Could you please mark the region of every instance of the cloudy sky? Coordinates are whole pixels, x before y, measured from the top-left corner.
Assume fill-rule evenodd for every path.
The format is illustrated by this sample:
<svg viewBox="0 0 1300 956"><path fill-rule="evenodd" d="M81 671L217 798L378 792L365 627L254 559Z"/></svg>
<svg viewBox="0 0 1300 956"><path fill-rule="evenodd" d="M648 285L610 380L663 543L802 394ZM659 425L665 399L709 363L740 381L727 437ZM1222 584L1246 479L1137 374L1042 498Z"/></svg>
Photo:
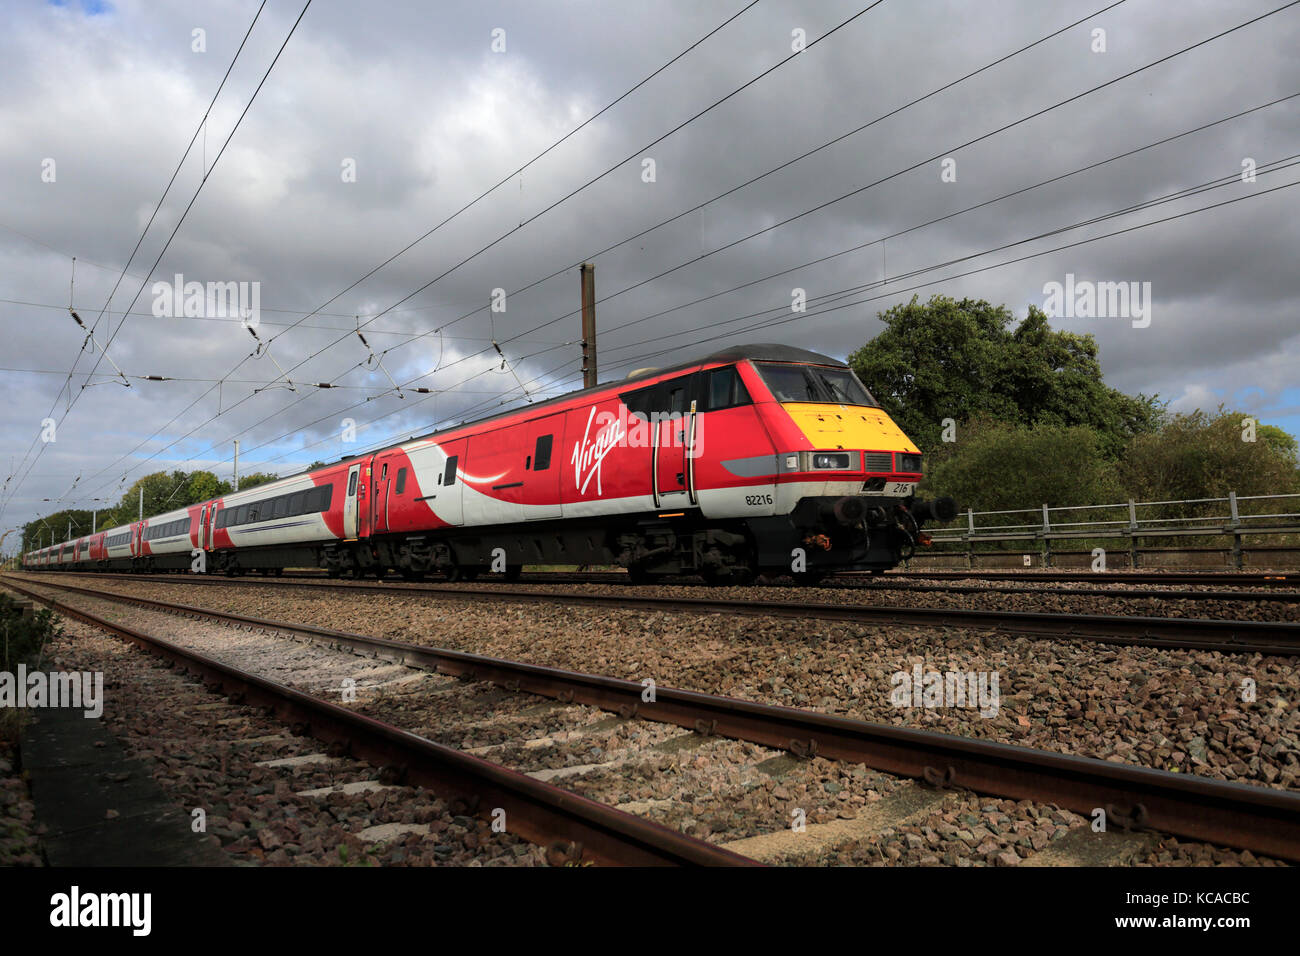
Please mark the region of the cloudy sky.
<svg viewBox="0 0 1300 956"><path fill-rule="evenodd" d="M145 0L5 1L0 47L0 473L0 531L62 506L92 507L153 470L208 467L228 477L233 439L241 441L241 469L283 472L447 423L579 386L579 262L595 261L602 380L740 342L782 341L842 357L878 333L877 313L916 294L982 297L1023 314L1051 282L1132 282L1150 290L1150 324L1121 315L1054 318L1055 326L1096 335L1107 380L1125 391L1157 392L1179 410L1228 404L1300 434L1300 295L1295 277L1300 215L1300 101L1300 79L1300 4L1213 40L1216 35L1283 6L1286 0L986 0L808 0L424 2L313 0L249 108L250 100L302 10L302 0L268 0L137 253L134 249L258 10L260 0L158 3ZM236 316L162 316L154 282L258 282L257 342ZM357 280L475 200L474 204L358 285ZM554 144L680 54L680 58L553 149ZM741 185L867 123L872 125L740 189ZM1097 90L1087 91L1205 40L1196 48ZM791 313L792 289L806 289L807 312ZM1162 145L1067 175L1172 136ZM504 311L490 310L494 288L505 290ZM41 442L44 419L55 420L54 442ZM1241 180L1245 160L1255 161L1255 182ZM68 313L69 298L98 347Z"/></svg>

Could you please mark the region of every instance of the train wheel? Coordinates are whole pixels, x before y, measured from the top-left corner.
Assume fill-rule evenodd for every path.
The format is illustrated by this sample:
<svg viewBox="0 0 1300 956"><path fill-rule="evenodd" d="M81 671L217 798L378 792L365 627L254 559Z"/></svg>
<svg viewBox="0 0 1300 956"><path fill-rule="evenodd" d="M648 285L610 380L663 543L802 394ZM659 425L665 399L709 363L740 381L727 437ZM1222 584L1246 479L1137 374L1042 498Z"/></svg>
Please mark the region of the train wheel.
<svg viewBox="0 0 1300 956"><path fill-rule="evenodd" d="M388 569L382 565L378 565L372 570L377 580L382 580L388 572Z"/></svg>
<svg viewBox="0 0 1300 956"><path fill-rule="evenodd" d="M522 572L522 564L516 564L514 565L508 565L502 575L502 580L506 582L515 582L519 580Z"/></svg>
<svg viewBox="0 0 1300 956"><path fill-rule="evenodd" d="M333 579L337 579L341 577L342 569L336 566L331 566L327 568L327 577Z"/></svg>

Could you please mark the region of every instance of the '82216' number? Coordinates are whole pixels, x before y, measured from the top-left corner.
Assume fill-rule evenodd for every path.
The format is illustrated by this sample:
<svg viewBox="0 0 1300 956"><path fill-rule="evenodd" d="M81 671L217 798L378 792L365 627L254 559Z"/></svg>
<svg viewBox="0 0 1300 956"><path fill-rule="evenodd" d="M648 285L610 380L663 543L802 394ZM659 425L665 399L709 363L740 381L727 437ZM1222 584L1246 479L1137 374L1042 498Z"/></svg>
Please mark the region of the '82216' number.
<svg viewBox="0 0 1300 956"><path fill-rule="evenodd" d="M755 506L770 505L774 504L773 496L769 494L761 494L757 495L750 495L746 496L745 501L747 506Z"/></svg>

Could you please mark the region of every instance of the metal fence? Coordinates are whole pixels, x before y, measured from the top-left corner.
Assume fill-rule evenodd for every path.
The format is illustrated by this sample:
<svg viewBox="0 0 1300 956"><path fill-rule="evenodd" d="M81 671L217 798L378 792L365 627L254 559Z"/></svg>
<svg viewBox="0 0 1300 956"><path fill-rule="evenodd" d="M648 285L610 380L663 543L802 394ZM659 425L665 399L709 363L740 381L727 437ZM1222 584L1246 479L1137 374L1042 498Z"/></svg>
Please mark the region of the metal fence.
<svg viewBox="0 0 1300 956"><path fill-rule="evenodd" d="M964 516L965 527L959 530L942 529L931 534L934 545L963 545L968 568L978 556L1014 554L1006 548L976 551L977 543L1034 542L1042 568L1052 566L1053 554L1088 553L1054 548L1053 543L1072 540L1125 540L1129 556L1132 567L1138 567L1141 554L1166 550L1228 550L1226 540L1223 548L1180 549L1140 547L1143 541L1197 537L1231 536L1231 565L1241 568L1245 551L1300 550L1300 540L1291 547L1249 547L1242 542L1245 536L1300 535L1300 512L1289 509L1300 505L1300 494L1240 496L1231 491L1227 497L1184 500L1056 507L979 512L968 509ZM962 548L936 547L930 551L917 553L916 557L961 556Z"/></svg>

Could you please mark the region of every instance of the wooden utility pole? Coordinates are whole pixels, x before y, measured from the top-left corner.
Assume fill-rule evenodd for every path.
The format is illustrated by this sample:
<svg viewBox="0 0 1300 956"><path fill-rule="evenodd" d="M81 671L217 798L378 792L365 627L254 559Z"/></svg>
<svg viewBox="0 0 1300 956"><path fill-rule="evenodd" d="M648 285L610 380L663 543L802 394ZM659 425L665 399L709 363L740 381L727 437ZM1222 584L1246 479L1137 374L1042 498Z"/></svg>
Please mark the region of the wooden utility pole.
<svg viewBox="0 0 1300 956"><path fill-rule="evenodd" d="M581 267L582 335L582 364L584 388L594 387L598 381L597 366L594 278L594 263L583 263Z"/></svg>

